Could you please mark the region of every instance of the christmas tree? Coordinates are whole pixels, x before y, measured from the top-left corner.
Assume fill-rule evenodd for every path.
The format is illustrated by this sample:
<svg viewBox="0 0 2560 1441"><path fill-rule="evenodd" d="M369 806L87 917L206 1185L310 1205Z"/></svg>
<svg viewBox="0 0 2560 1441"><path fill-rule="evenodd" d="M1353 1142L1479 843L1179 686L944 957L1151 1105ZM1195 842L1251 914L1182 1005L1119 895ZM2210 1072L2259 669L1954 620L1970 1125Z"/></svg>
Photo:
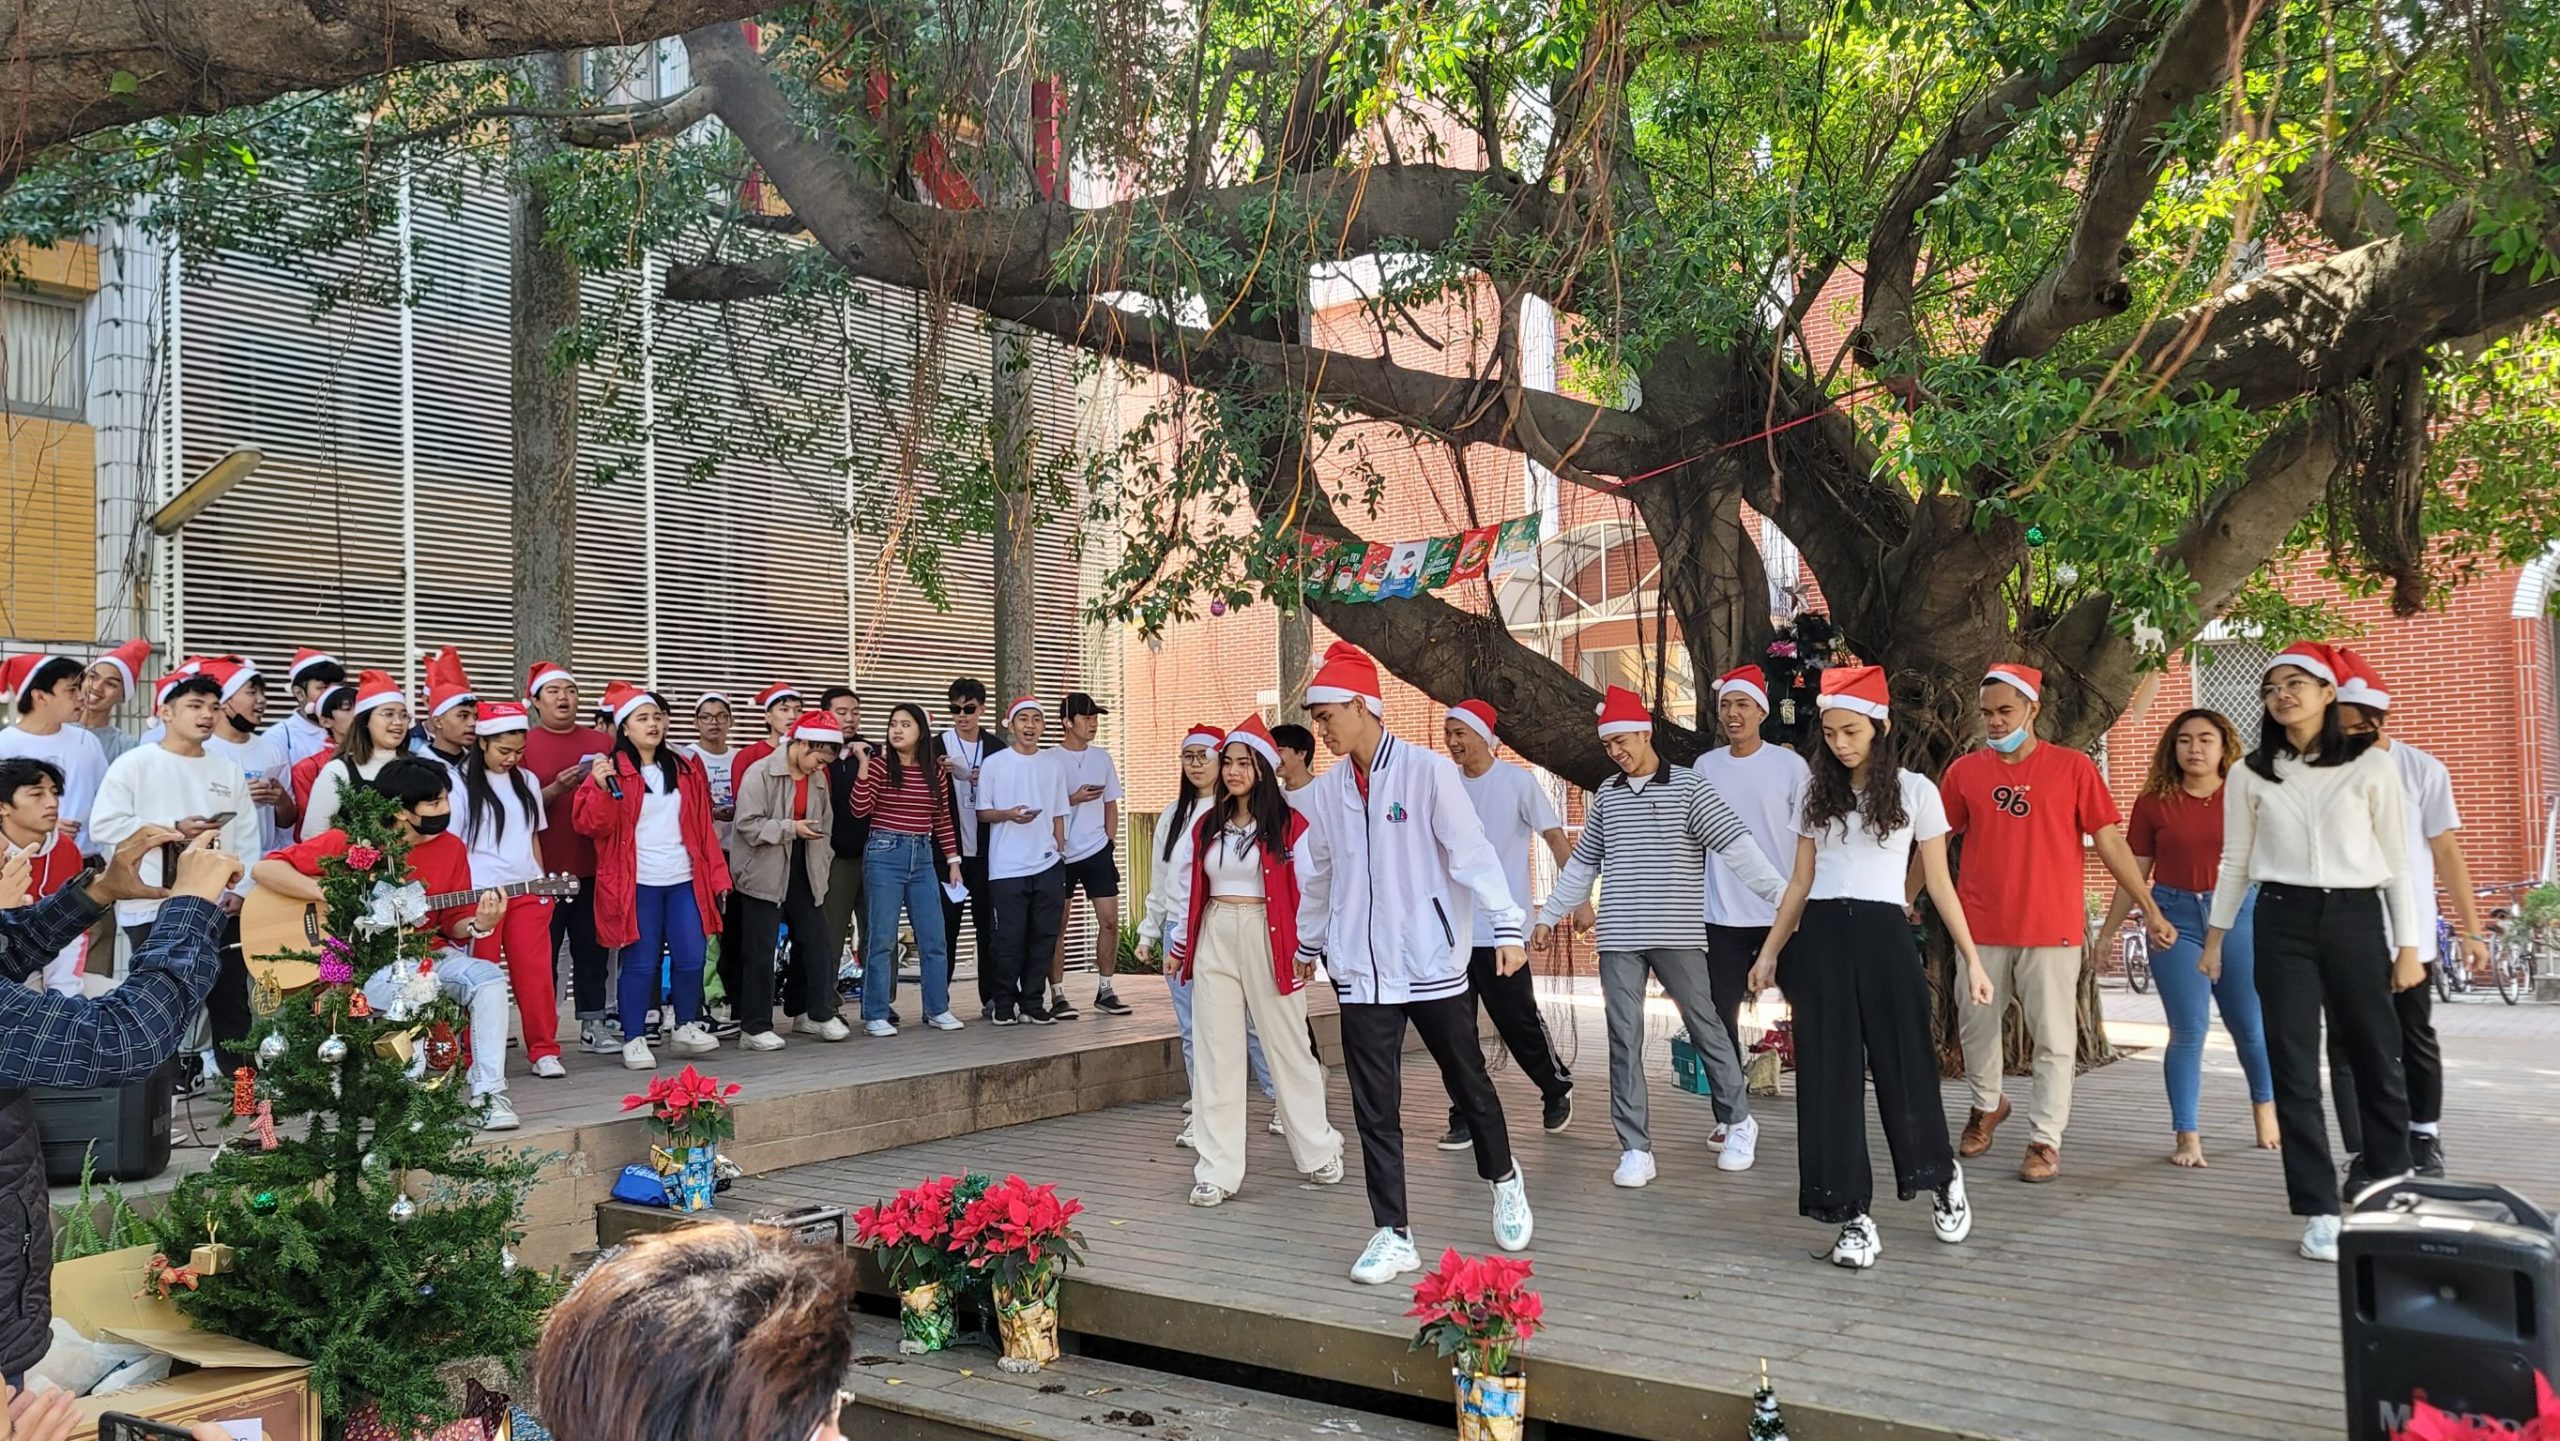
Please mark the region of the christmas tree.
<svg viewBox="0 0 2560 1441"><path fill-rule="evenodd" d="M451 1417L438 1366L470 1357L520 1358L534 1343L554 1289L549 1279L517 1268L510 1246L537 1163L524 1153L476 1153L459 1047L462 1010L435 990L431 938L421 929L423 888L410 879L394 801L353 787L337 817L350 842L344 857L323 861L325 948L296 965L252 965L254 1032L235 1064L232 1126L250 1129L225 1141L209 1170L184 1181L156 1225L162 1251L190 1262L185 1275L158 1278L196 1325L308 1358L332 1438L369 1402L386 1418ZM362 983L384 967L394 970L391 1004L369 1004ZM286 992L274 980L317 967L317 981Z"/></svg>
<svg viewBox="0 0 2560 1441"><path fill-rule="evenodd" d="M1768 1376L1767 1363L1763 1358L1759 1385L1755 1391L1753 1414L1747 1431L1748 1441L1788 1441L1788 1433Z"/></svg>

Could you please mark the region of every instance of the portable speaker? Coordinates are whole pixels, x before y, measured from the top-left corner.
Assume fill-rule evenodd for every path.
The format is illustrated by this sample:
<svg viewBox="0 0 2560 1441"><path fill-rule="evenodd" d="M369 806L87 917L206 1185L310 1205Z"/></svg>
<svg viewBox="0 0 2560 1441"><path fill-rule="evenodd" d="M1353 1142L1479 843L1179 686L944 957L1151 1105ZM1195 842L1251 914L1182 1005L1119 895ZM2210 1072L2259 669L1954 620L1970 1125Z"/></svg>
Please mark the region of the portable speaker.
<svg viewBox="0 0 2560 1441"><path fill-rule="evenodd" d="M2449 1413L2497 1419L2518 1427L2535 1416L2537 1371L2560 1380L2560 1243L2550 1216L2501 1186L2409 1178L2377 1186L2359 1198L2343 1222L2338 1261L2348 1438L2352 1441L2384 1441L2407 1422L2418 1397Z"/></svg>

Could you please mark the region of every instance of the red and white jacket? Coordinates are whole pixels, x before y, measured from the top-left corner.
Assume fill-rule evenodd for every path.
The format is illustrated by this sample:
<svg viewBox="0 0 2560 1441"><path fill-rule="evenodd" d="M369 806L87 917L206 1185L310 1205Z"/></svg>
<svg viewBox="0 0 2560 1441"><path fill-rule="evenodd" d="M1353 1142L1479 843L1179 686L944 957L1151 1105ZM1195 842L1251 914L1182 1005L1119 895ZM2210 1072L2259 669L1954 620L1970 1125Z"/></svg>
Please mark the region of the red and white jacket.
<svg viewBox="0 0 2560 1441"><path fill-rule="evenodd" d="M629 754L616 750L609 757L620 779L622 794L617 800L591 777L581 780L571 791L571 823L577 831L594 839L598 867L593 879L595 927L599 944L619 948L638 940L636 912L636 832L646 787ZM700 760L669 749L679 769L680 831L691 866L691 886L706 937L720 930L719 898L733 886L714 820L708 775Z"/></svg>
<svg viewBox="0 0 2560 1441"><path fill-rule="evenodd" d="M1300 988L1297 972L1298 914L1303 882L1314 875L1312 849L1300 843L1308 827L1304 817L1292 809L1284 846L1287 859L1274 859L1258 834L1252 842L1262 875L1266 929L1270 942L1273 971L1279 992L1287 996ZM1224 804L1212 806L1192 828L1190 850L1182 881L1188 892L1174 896L1172 913L1182 918L1178 929L1166 941L1166 953L1178 967L1179 978L1189 982L1193 972L1193 941L1199 934L1204 908L1211 903L1205 872L1205 857L1223 825Z"/></svg>

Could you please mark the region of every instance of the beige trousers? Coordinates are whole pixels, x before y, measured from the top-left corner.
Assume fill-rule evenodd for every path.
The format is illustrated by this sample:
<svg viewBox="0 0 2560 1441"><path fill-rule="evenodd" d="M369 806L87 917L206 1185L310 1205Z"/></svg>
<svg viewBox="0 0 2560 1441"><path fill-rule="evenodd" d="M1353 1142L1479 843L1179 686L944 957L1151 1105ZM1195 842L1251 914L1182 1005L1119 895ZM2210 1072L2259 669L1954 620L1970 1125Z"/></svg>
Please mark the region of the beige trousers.
<svg viewBox="0 0 2560 1441"><path fill-rule="evenodd" d="M2031 1140L2059 1148L2068 1121L2075 1070L2077 1035L2076 1001L2083 951L2075 946L2022 947L1985 945L1977 948L1994 990L1989 1005L1975 1005L1968 997L1959 1003L1959 1018L1966 1073L1976 1109L1994 1110L2002 1097L2003 1063L2002 1020L2013 997L2017 998L2034 1039L2033 1090L2027 1108Z"/></svg>
<svg viewBox="0 0 2560 1441"><path fill-rule="evenodd" d="M1275 1088L1275 1102L1296 1171L1309 1174L1342 1157L1343 1139L1326 1118L1326 1074L1309 1045L1304 990L1282 995L1275 980L1264 906L1208 901L1193 949L1192 997L1195 1178L1231 1193L1241 1189L1246 1167L1248 1067L1248 1014L1260 1037Z"/></svg>

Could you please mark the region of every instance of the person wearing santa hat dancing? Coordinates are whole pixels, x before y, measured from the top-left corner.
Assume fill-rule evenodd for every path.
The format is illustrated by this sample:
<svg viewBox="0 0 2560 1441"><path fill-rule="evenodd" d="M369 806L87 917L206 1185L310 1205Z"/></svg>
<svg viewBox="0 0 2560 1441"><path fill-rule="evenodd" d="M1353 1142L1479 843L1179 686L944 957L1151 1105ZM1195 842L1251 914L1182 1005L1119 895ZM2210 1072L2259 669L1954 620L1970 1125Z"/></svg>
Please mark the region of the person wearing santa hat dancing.
<svg viewBox="0 0 2560 1441"><path fill-rule="evenodd" d="M1526 965L1522 911L1469 800L1459 770L1447 757L1403 741L1384 728L1381 684L1374 660L1348 643L1335 642L1308 686L1306 698L1314 728L1329 750L1348 759L1319 776L1301 796L1312 870L1301 886L1297 930L1300 959L1324 965L1337 991L1346 1064L1375 1231L1351 1271L1356 1283L1384 1284L1422 1265L1408 1225L1401 1109L1404 1036L1408 1025L1419 1033L1472 1137L1478 1172L1492 1189L1495 1240L1503 1250L1519 1251L1533 1238L1533 1216L1498 1096L1487 1074L1466 989L1471 938L1458 932L1462 891L1492 918L1497 971L1507 974Z"/></svg>
<svg viewBox="0 0 2560 1441"><path fill-rule="evenodd" d="M1765 672L1754 663L1720 676L1714 687L1716 717L1728 744L1700 755L1692 767L1736 814L1773 866L1786 867L1795 848L1794 824L1808 773L1806 761L1788 746L1768 744L1761 733L1771 711ZM1774 905L1751 891L1718 853L1706 857L1704 901L1709 986L1715 1010L1738 1054L1741 1048L1739 1009L1751 998L1746 982L1774 918ZM1728 1128L1720 1123L1709 1135L1709 1148L1720 1149L1728 1137Z"/></svg>
<svg viewBox="0 0 2560 1441"><path fill-rule="evenodd" d="M1062 858L1071 806L1065 770L1039 749L1047 717L1036 698L1014 699L1004 715L1011 744L986 758L975 787L976 818L987 825L987 861L994 936L994 961L987 978L993 1025L1052 1024L1056 1019L1045 1006L1040 968L1046 966L1064 918L1065 871Z"/></svg>

